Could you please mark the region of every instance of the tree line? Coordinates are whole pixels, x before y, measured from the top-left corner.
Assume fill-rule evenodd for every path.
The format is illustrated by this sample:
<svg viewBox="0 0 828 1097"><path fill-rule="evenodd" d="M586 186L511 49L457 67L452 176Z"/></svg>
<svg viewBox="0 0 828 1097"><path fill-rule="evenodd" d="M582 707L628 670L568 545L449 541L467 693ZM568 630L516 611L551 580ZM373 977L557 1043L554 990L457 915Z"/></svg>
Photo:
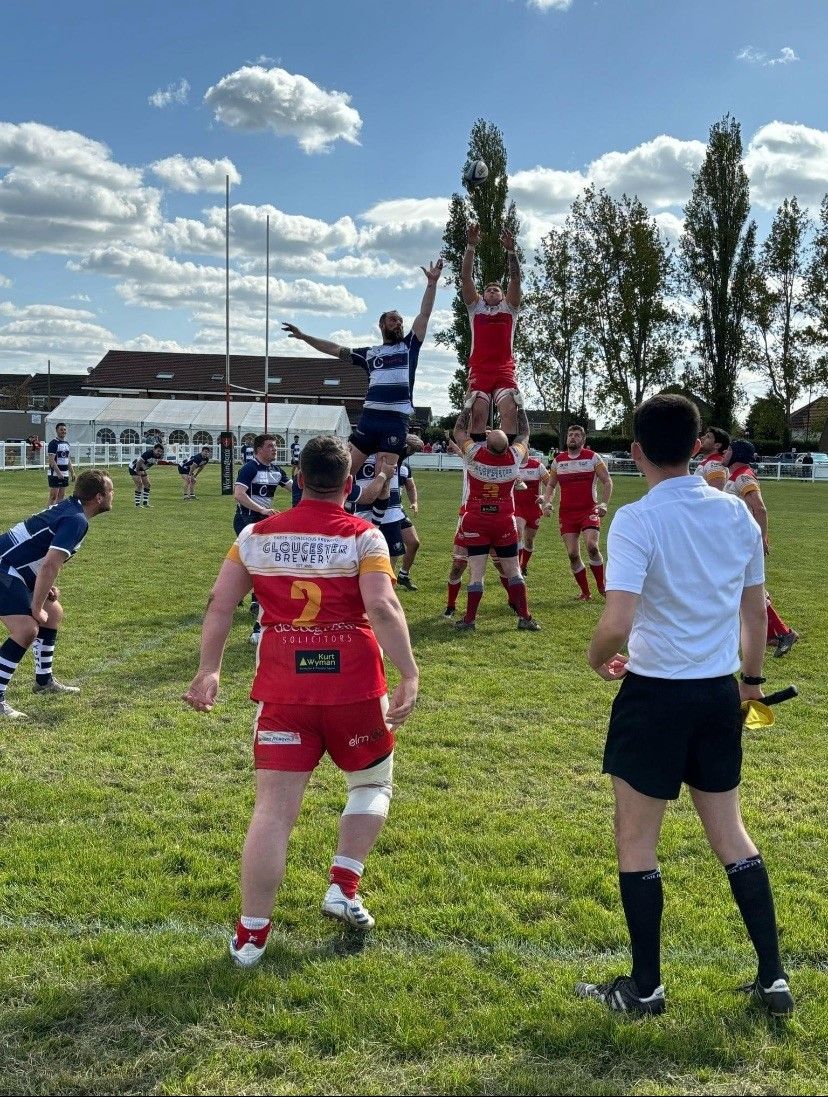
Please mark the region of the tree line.
<svg viewBox="0 0 828 1097"><path fill-rule="evenodd" d="M524 305L516 339L517 372L530 400L534 392L561 437L571 416L585 418L588 404L622 425L644 398L667 387L689 394L709 409L708 422L731 430L744 393L743 376L749 370L767 380L767 397L782 413L782 442L790 444L790 413L798 397L828 384L828 193L814 221L793 195L779 205L766 239L759 244L753 218L739 122L728 114L711 127L704 160L694 177L678 246L674 248L638 196L613 197L603 189L590 186L572 203L564 222L544 235L524 279ZM468 360L470 337L467 313L460 294L460 269L468 222L475 219L483 228L483 244L477 251L475 276L481 284L506 278L506 258L497 240L502 226L517 234L521 226L514 202L508 196L507 156L502 134L496 126L480 118L471 131L467 157L488 163L488 181L467 195L453 194L443 244L455 291L451 324L436 334L437 343L454 348L461 363ZM462 405L468 370L460 366L448 391L454 408Z"/></svg>

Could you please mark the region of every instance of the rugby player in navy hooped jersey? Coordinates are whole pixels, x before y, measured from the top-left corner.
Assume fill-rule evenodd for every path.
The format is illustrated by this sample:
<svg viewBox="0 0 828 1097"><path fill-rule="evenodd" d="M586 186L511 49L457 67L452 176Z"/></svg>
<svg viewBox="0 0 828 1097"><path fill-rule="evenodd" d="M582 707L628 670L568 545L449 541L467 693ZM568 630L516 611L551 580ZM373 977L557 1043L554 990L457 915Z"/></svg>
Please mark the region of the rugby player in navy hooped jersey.
<svg viewBox="0 0 828 1097"><path fill-rule="evenodd" d="M427 283L419 312L408 335L404 334L403 318L396 310L384 312L378 320L383 340L382 345L352 349L305 334L295 324L283 323L282 328L290 337L301 340L318 351L364 369L368 375L368 386L361 415L355 431L350 436L352 472L355 476L370 455L376 454L382 464L405 453L409 418L413 413L412 395L419 352L425 337L428 323L434 304L437 286L443 267L442 258L428 268L422 267Z"/></svg>
<svg viewBox="0 0 828 1097"><path fill-rule="evenodd" d="M294 483L275 462L277 448L276 437L271 434L256 435L253 443L254 455L252 459L245 462L239 471L234 488L234 497L237 504L233 524L234 531L237 535L247 526L273 514L273 498L279 487L291 491ZM249 639L252 644L257 644L260 636L260 627L258 619L259 607L254 594L251 598L250 610L256 619Z"/></svg>
<svg viewBox="0 0 828 1097"><path fill-rule="evenodd" d="M25 719L25 714L12 708L5 699L6 689L25 652L34 644L36 677L33 693L77 693L80 689L58 682L51 673L58 627L64 615L55 581L62 566L77 551L87 532L89 519L112 508L113 484L109 476L97 470L87 470L77 477L73 496L18 523L0 536L0 619L10 635L0 647L0 717Z"/></svg>
<svg viewBox="0 0 828 1097"><path fill-rule="evenodd" d="M211 447L206 445L201 448L200 453L196 453L178 465L178 470L182 479L183 497L184 501L195 500L195 481L210 460L211 452Z"/></svg>
<svg viewBox="0 0 828 1097"><path fill-rule="evenodd" d="M66 424L62 422L55 425L56 437L49 442L47 449L47 481L49 488L48 506L52 506L65 498L65 490L70 480L75 481L75 474L71 459L71 449L69 444L66 440L67 430Z"/></svg>
<svg viewBox="0 0 828 1097"><path fill-rule="evenodd" d="M164 445L157 442L132 461L128 467L129 474L132 478L135 490L134 497L135 507L149 507L150 487L148 472L150 468L156 465L166 465L175 464L175 462L164 458Z"/></svg>

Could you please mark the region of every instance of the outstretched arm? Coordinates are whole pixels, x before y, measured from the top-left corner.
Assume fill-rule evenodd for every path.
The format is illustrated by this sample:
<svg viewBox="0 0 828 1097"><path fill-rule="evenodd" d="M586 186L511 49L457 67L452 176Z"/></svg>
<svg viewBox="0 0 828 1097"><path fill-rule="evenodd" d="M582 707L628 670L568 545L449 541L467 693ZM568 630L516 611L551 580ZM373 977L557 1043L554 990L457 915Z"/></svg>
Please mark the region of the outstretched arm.
<svg viewBox="0 0 828 1097"><path fill-rule="evenodd" d="M474 269L475 251L480 239L480 226L473 223L468 226L467 237L467 245L463 256L461 268L461 291L464 304L468 307L475 305L479 298L473 279Z"/></svg>
<svg viewBox="0 0 828 1097"><path fill-rule="evenodd" d="M424 341L428 323L435 301L437 285L443 268L443 261L440 257L436 263L430 265L428 269L421 267L427 279L427 284L421 304L420 311L412 326L412 331L420 342Z"/></svg>
<svg viewBox="0 0 828 1097"><path fill-rule="evenodd" d="M283 322L282 330L287 332L290 337L303 341L313 348L321 352L338 358L347 363L351 363L351 350L327 340L318 339L303 332L295 325Z"/></svg>
<svg viewBox="0 0 828 1097"><path fill-rule="evenodd" d="M522 296L520 267L515 248L515 240L513 234L504 228L499 239L508 253L508 260L509 278L506 295L506 299L509 305L516 309L520 307Z"/></svg>

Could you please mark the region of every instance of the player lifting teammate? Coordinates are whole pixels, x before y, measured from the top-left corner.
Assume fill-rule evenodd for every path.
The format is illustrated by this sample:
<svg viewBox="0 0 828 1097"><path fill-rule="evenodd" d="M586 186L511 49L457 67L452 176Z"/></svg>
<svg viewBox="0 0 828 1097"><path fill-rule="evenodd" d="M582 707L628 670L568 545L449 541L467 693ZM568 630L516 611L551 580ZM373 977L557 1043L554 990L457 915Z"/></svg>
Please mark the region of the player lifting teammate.
<svg viewBox="0 0 828 1097"><path fill-rule="evenodd" d="M493 399L500 416L500 423L511 444L516 438L518 405L521 401L516 379L513 352L514 333L521 301L521 275L513 235L504 228L499 238L507 252L509 276L505 297L500 283L492 282L484 287L482 296L478 293L473 280L475 250L480 240L480 226L470 223L461 268L461 290L464 303L468 309L471 332L471 351L468 363L469 373L467 405L472 409L470 435L474 441L484 441L490 405Z"/></svg>
<svg viewBox="0 0 828 1097"><path fill-rule="evenodd" d="M502 430L491 430L482 442L475 442L468 431L470 408L464 408L455 424L454 437L463 454L466 472L466 492L457 537L468 551L469 577L466 615L454 625L458 631L474 630L479 603L483 595L483 579L490 548L495 549L507 581L510 601L518 614L518 629L538 632L540 626L529 613L526 597L526 585L518 563L518 538L514 512L514 486L527 451L529 428L525 410L518 408L518 435L511 446Z"/></svg>
<svg viewBox="0 0 828 1097"><path fill-rule="evenodd" d="M579 600L589 601L591 596L585 568L580 554L579 539L583 533L590 566L599 594L604 595L604 566L599 547L600 520L606 513L613 489L613 484L606 467L599 455L585 446L586 433L583 427L573 423L567 430L567 449L557 454L549 469L550 477L544 497L544 511L551 514L553 493L557 486L560 491L559 522L560 532L566 547L574 577L580 589ZM597 502L596 479L601 486L602 500Z"/></svg>

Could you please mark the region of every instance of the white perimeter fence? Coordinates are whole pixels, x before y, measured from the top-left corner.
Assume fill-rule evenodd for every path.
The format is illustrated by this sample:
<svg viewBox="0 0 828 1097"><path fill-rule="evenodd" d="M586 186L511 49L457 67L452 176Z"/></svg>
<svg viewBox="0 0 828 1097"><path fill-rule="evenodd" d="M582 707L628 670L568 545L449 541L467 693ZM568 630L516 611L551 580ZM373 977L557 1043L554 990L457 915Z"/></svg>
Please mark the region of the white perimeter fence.
<svg viewBox="0 0 828 1097"><path fill-rule="evenodd" d="M75 468L92 467L125 466L147 449L152 443L139 444L71 444L71 458ZM754 466L759 478L766 480L783 480L801 482L828 481L828 462L819 462L809 465L763 461ZM0 443L0 471L27 469L47 469L47 451L45 442L41 449L33 450L26 442L16 443ZM414 469L445 471L458 471L463 468L461 459L450 453L422 454L413 455L410 462ZM165 445L165 459L179 461L186 459L202 447L191 444ZM607 467L612 475L640 475L632 460L606 459ZM276 462L285 465L290 461L287 447L277 450ZM211 460L219 461L220 452L218 445L211 445ZM238 446L234 449L234 462L240 463L240 452Z"/></svg>
<svg viewBox="0 0 828 1097"><path fill-rule="evenodd" d="M771 462L761 462L754 466L759 479L774 480L794 480L798 482L820 480L828 482L828 462L818 462L810 466L798 464ZM428 469L442 471L463 469L461 458L449 453L429 454L420 453L412 456L409 462L414 469ZM612 475L641 475L632 460L606 459L607 468ZM691 462L691 468L695 468L697 462Z"/></svg>
<svg viewBox="0 0 828 1097"><path fill-rule="evenodd" d="M72 464L75 468L94 467L125 466L152 446L152 441L142 444L70 444ZM39 450L33 450L27 443L0 443L0 470L41 469L45 470L48 464L46 442ZM201 444L164 444L164 460L182 461L201 451ZM287 446L277 450L276 462L282 464L289 464L289 456ZM219 461L220 447L215 444L210 446L212 461ZM238 464L241 460L239 446L234 448L234 461Z"/></svg>

